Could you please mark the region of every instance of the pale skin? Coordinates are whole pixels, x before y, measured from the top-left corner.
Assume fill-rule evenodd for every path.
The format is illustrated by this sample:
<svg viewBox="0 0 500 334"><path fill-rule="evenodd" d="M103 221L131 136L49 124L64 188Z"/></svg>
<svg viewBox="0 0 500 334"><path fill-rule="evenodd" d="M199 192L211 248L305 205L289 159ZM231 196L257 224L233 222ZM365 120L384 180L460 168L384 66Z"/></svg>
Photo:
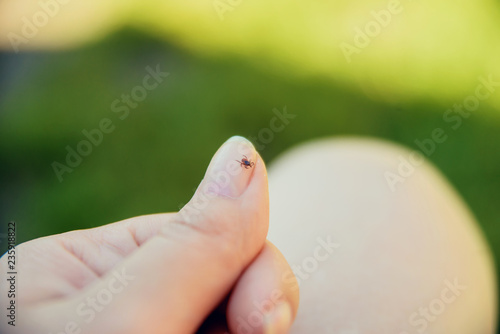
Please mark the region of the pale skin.
<svg viewBox="0 0 500 334"><path fill-rule="evenodd" d="M328 235L341 246L304 279L300 279L300 307L291 333L387 334L461 334L496 333L497 297L496 278L491 254L474 218L460 197L437 170L425 160L391 189L386 178L385 172L398 173L401 157L407 160L414 152L379 139L341 138L310 142L294 149L275 160L270 169L270 187L271 221L268 237L282 252L292 267L299 265L305 275L305 259L312 256L317 243L316 238ZM447 287L455 284L455 278L458 284L456 291Z"/></svg>
<svg viewBox="0 0 500 334"><path fill-rule="evenodd" d="M446 292L446 311L438 315L430 314L424 333L493 334L496 322L496 290L490 253L473 219L462 202L436 171L426 163L416 168L414 174L392 192L384 179L384 172L397 168L398 156L409 152L388 144L365 140L332 140L312 143L294 150L277 160L270 170L270 202L268 197L267 172L262 159L247 140L237 137L224 144L212 161L205 177L190 203L181 212L141 216L89 230L76 231L31 241L18 246L19 280L18 313L23 315L15 330L2 321L0 331L8 333L61 333L75 322L82 333L194 333L203 322L202 333L319 333L368 334L375 333L414 334L424 327L421 320L416 326L407 319L420 309L438 305L448 280L458 279L462 288L457 296ZM337 247L318 249L318 237L332 239ZM255 165L247 170L236 163L245 154ZM230 171L230 182L220 181L213 175L223 170ZM300 285L300 309L299 292L290 265L294 268ZM8 288L3 280L0 286L2 297ZM110 295L113 300L106 305L98 304ZM269 202L271 206L271 222L268 236ZM226 166L232 160L239 170ZM2 271L6 271L5 256L2 260ZM91 321L89 309L95 311Z"/></svg>
<svg viewBox="0 0 500 334"><path fill-rule="evenodd" d="M191 201L181 212L152 215L133 218L94 229L77 231L30 241L18 246L18 322L15 329L2 322L2 331L22 334L71 332L80 333L193 333L221 303L227 301L226 317L231 331L236 333L239 319L247 319L255 309L254 302L266 303L251 326L252 333L286 333L298 308L298 290L294 279L283 282L281 278L282 273L290 270L282 255L266 238L269 220L267 173L263 162L251 144L241 137L233 137L220 148L212 160L203 181ZM233 157L242 157L242 152L256 164L250 169L242 168ZM211 177L220 172L226 177L220 185ZM7 286L2 279L1 294L6 295ZM225 333L225 328L220 324L214 324L220 328L214 333ZM2 271L7 272L6 261L2 257ZM116 275L126 277L123 283ZM234 163L226 167L228 160Z"/></svg>

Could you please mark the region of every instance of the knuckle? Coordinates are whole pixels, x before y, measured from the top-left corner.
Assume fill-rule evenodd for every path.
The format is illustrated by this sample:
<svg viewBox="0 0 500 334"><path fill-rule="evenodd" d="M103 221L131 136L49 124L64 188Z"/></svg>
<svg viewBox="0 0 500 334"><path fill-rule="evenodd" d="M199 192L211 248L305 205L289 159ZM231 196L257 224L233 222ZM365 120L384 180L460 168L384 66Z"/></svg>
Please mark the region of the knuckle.
<svg viewBox="0 0 500 334"><path fill-rule="evenodd" d="M205 256L213 258L217 258L217 262L222 264L228 268L239 266L243 263L243 256L245 249L243 233L237 228L238 222L226 217L219 217L215 215L208 216L204 215L197 220L191 218L187 220L181 215L177 215L174 219L161 229L161 235L166 238L175 240L189 246L189 251L198 252Z"/></svg>

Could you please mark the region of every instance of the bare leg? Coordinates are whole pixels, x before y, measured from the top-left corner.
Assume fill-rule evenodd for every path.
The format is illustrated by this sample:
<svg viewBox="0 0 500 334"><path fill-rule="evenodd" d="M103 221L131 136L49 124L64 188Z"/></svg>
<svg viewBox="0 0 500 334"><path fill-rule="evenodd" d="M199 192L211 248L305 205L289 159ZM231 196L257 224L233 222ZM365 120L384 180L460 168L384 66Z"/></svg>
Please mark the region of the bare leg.
<svg viewBox="0 0 500 334"><path fill-rule="evenodd" d="M408 159L410 151L383 141L351 138L319 141L301 146L279 158L270 168L270 187L271 221L269 238L283 253L296 272L300 282L300 308L291 333L387 334L441 333L446 334L493 334L496 326L496 282L490 253L473 217L459 197L439 173L427 162L415 168L414 172L392 190L386 179L386 171L397 173L400 156Z"/></svg>

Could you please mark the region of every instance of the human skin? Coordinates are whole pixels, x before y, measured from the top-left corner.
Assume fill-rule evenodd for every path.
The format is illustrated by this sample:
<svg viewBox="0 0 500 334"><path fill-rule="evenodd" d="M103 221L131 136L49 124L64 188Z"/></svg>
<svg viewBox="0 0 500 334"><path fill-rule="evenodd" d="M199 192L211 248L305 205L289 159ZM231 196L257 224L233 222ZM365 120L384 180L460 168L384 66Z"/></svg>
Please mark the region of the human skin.
<svg viewBox="0 0 500 334"><path fill-rule="evenodd" d="M439 172L427 160L417 167L392 189L386 179L386 172L397 173L401 156L408 161L413 151L380 140L355 138L341 138L316 141L302 145L289 151L274 161L269 170L271 223L268 238L282 251L292 268L301 268L296 272L300 285L300 309L290 333L391 334L491 334L496 332L497 292L492 256L474 218L463 201ZM318 243L317 238L327 236L340 246L325 260L317 262L316 269L310 260Z"/></svg>
<svg viewBox="0 0 500 334"><path fill-rule="evenodd" d="M233 137L220 148L212 160L205 176L192 199L180 212L137 217L89 230L79 230L26 242L17 247L17 327L8 326L4 318L0 325L1 333L45 333L114 333L118 334L137 333L193 333L222 303L226 309L222 322L203 326L203 332L224 334L226 321L234 334L244 325L250 333L286 333L296 313L298 305L298 288L295 280L281 281L281 275L290 269L280 252L266 240L269 218L267 172L263 162L251 143L241 137ZM246 169L236 162L244 154L256 163L253 168ZM1 296L7 296L8 284L2 279L0 289ZM2 273L9 272L5 255L1 260ZM6 310L8 299L2 297L1 308Z"/></svg>
<svg viewBox="0 0 500 334"><path fill-rule="evenodd" d="M247 154L256 165L250 180L238 178L219 196L210 201L202 216L189 215L194 206L188 205L181 214L161 214L134 218L93 230L81 231L36 240L19 247L24 274L20 276L21 301L34 306L27 311L36 316L45 330L55 330L54 323L46 323L56 315L57 325L74 314L76 296L94 295L104 272L122 262L137 273L134 281L84 329L89 333L119 333L154 332L190 333L211 313L210 319L203 328L204 333L224 333L226 329L218 320L226 317L232 333L247 333L238 318L248 324L260 306L272 305L272 292L283 291L283 299L291 306L291 316L280 305L274 332L287 332L286 319L297 315L290 333L393 334L427 333L432 334L494 334L496 326L496 282L490 253L473 217L462 200L438 172L427 162L415 167L413 173L391 190L384 173L397 171L401 157L408 158L412 152L392 144L371 139L337 139L312 142L292 150L276 160L270 168L270 225L268 237L283 253L288 263L273 244L264 241L268 214L266 174L262 161L257 155ZM298 293L288 262L295 271L300 284L300 307L297 313ZM265 327L250 327L252 333L266 333ZM163 240L166 235L169 246L156 243L151 246L152 240ZM222 300L228 305L210 313ZM152 268L153 280L142 275ZM220 250L221 240L233 240ZM249 187L239 197L233 194L245 187ZM201 192L209 177L205 178L197 192ZM199 227L194 229L179 221ZM116 318L123 322L116 328ZM233 254L244 254L235 260Z"/></svg>

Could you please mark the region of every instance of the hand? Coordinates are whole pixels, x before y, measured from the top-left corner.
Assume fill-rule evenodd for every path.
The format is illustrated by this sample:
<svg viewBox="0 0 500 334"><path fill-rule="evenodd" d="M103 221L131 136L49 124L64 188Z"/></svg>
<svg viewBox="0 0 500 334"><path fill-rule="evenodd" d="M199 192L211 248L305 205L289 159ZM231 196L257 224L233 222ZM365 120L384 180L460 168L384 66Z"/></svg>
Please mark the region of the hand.
<svg viewBox="0 0 500 334"><path fill-rule="evenodd" d="M233 137L222 146L212 160L204 178L190 202L179 212L137 217L93 229L76 231L34 240L15 247L18 255L17 320L16 327L8 326L4 318L0 325L1 332L14 333L122 334L133 333L194 333L202 325L200 332L224 333L226 321L232 334L287 333L298 307L298 287L295 278L283 256L273 245L265 240L268 227L269 207L266 169L264 163L251 144L241 137ZM2 298L2 310L6 309L7 284L3 279L0 287ZM246 168L237 162L245 154L255 165L251 168ZM7 270L5 256L0 260L4 274Z"/></svg>

